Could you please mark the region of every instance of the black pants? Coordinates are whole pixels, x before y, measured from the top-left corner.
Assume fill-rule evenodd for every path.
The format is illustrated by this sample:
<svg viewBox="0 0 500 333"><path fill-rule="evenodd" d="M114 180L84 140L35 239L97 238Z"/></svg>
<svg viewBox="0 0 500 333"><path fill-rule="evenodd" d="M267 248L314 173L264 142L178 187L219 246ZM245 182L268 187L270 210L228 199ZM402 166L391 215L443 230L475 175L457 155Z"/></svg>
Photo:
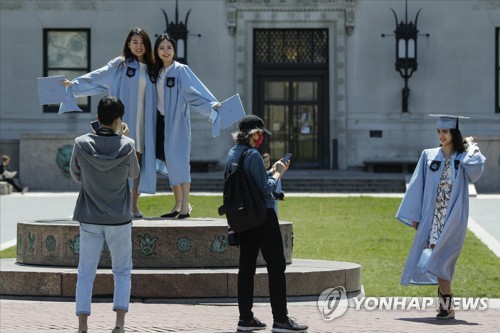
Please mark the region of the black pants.
<svg viewBox="0 0 500 333"><path fill-rule="evenodd" d="M160 160L165 161L164 142L164 134L165 128L164 117L158 110L157 112L157 116L156 135L156 158Z"/></svg>
<svg viewBox="0 0 500 333"><path fill-rule="evenodd" d="M260 249L266 262L269 280L269 287L270 299L274 321L277 322L285 322L287 318L286 283L285 271L286 267L286 262L284 254L282 237L277 217L274 209L267 209L267 221L258 227L240 233L240 251L238 281L238 303L241 320L251 320L253 317L252 306L253 308L254 277L256 269L256 261Z"/></svg>

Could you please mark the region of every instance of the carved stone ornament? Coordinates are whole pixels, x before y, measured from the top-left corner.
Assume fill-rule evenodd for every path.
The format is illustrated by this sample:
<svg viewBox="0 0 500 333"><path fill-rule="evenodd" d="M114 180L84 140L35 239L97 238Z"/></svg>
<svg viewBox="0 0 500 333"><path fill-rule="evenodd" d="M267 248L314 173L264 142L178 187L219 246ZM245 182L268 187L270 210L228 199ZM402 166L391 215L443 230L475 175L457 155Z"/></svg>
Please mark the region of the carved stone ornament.
<svg viewBox="0 0 500 333"><path fill-rule="evenodd" d="M287 12L287 19L294 19L298 14L302 20L317 20L316 16L311 14L311 12L320 12L324 16L324 11L336 11L340 12L344 19L346 34L351 35L354 29L355 11L356 0L316 0L312 1L298 0L226 0L226 6L227 26L230 35L234 36L238 28L238 18L241 12L254 12L254 18L258 20L262 18L260 12L273 12L272 17L274 22L278 17L277 12Z"/></svg>

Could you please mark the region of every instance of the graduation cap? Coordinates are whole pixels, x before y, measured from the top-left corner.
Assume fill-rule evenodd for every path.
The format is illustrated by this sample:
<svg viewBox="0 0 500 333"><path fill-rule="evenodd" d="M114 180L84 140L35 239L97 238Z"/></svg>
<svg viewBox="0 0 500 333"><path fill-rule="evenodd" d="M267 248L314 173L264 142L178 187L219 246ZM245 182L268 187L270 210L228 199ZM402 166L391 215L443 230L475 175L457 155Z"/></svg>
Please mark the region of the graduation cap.
<svg viewBox="0 0 500 333"><path fill-rule="evenodd" d="M430 117L438 118L436 124L436 128L443 129L459 129L459 119L470 119L470 117L452 115L436 114L429 114Z"/></svg>

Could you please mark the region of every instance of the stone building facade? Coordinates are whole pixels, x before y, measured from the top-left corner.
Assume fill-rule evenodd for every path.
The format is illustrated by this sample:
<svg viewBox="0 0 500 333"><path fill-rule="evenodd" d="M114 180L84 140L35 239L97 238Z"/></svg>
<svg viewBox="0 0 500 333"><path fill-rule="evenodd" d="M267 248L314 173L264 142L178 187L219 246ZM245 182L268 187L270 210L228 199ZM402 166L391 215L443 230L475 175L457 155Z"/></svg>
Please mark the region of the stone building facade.
<svg viewBox="0 0 500 333"><path fill-rule="evenodd" d="M498 93L500 1L459 0L407 1L368 0L148 0L138 1L76 0L0 0L0 92L0 151L12 155L13 167L19 167L22 182L33 183L41 173L50 178L34 190L71 190L74 184L58 180L64 172L56 159L75 136L89 131L89 122L95 118L99 96L80 100L89 112L58 115L54 108L38 105L37 77L60 74L71 78L102 66L121 52L127 32L135 26L144 28L152 38L168 29L166 20L186 22L189 32L185 47L187 63L220 101L236 93L240 93L246 112L260 115L274 134L264 147L275 159L288 151L294 153L294 168L339 170L362 169L368 162L391 163L416 162L422 149L437 145L434 123L427 115L431 113L444 113L471 116L461 125L464 135L479 136L488 154L487 181L479 185L487 192L500 192L500 110ZM225 129L219 138L212 138L208 120L192 112L192 167L221 167L232 141L229 134L234 128ZM417 48L418 69L409 80L408 112L402 112L402 90L404 82L394 67L396 44L393 34L397 21L414 21L419 10Z"/></svg>

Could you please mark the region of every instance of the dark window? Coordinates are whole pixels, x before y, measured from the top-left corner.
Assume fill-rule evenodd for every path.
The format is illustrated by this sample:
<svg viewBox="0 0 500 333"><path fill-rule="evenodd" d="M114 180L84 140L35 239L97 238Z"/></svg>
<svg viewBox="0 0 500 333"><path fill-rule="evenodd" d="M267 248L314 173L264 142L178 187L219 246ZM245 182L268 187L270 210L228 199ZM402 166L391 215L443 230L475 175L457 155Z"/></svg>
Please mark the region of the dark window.
<svg viewBox="0 0 500 333"><path fill-rule="evenodd" d="M495 43L496 47L495 64L496 69L495 72L495 111L496 113L500 113L500 63L500 28L496 28L496 36Z"/></svg>
<svg viewBox="0 0 500 333"><path fill-rule="evenodd" d="M328 29L255 29L253 33L254 107L253 113L262 117L266 125L274 134L266 140L262 149L270 153L273 159L278 159L288 152L293 154L293 165L298 168L307 168L330 167L329 138L328 88L329 44Z"/></svg>
<svg viewBox="0 0 500 333"><path fill-rule="evenodd" d="M254 63L256 66L261 65L281 64L328 65L328 31L325 29L254 29Z"/></svg>
<svg viewBox="0 0 500 333"><path fill-rule="evenodd" d="M43 56L44 64L44 76L64 75L67 79L71 80L90 71L90 29L44 29L43 33L44 43L44 52ZM76 98L77 102L84 112L89 112L90 97ZM60 105L45 105L43 111L46 112L57 112Z"/></svg>

